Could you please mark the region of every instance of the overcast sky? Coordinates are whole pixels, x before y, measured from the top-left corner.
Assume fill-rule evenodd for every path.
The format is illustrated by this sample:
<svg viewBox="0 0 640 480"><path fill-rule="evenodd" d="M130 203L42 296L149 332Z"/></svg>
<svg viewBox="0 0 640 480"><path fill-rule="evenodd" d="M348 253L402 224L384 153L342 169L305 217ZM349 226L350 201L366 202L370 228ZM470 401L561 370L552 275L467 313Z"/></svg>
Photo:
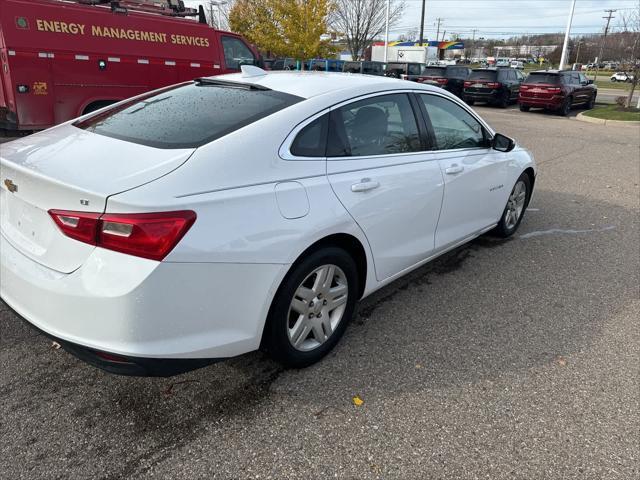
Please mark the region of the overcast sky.
<svg viewBox="0 0 640 480"><path fill-rule="evenodd" d="M429 40L435 40L437 18L442 18L440 33L440 41L445 30L449 40L451 33L457 33L463 37L471 37L473 29L477 29L475 38L501 38L524 34L533 34L563 32L566 26L571 0L426 0L425 29L425 37ZM577 0L571 34L600 33L603 29L606 22L603 18L606 9L618 9L610 25L615 32L621 14L637 9L639 0ZM403 33L419 29L422 0L404 0L407 6L401 21L390 31L390 38L395 39ZM185 4L192 6L209 3L204 0L186 0Z"/></svg>

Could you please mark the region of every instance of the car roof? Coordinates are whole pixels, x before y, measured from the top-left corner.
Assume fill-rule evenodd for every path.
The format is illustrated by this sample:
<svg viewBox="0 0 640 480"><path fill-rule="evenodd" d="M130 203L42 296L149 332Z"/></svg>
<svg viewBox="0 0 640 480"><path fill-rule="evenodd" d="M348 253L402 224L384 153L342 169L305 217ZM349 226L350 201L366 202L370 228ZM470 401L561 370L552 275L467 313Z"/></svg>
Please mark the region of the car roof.
<svg viewBox="0 0 640 480"><path fill-rule="evenodd" d="M570 73L574 71L570 70L563 70L552 69L548 70L543 70L533 71L529 73L532 74L551 74L556 75L566 73Z"/></svg>
<svg viewBox="0 0 640 480"><path fill-rule="evenodd" d="M230 74L211 77L213 79L260 85L267 88L307 99L329 93L344 91L362 90L362 93L372 92L378 90L391 90L416 89L441 92L440 88L430 86L387 77L335 72L301 71L271 71L260 75L248 76L241 73Z"/></svg>

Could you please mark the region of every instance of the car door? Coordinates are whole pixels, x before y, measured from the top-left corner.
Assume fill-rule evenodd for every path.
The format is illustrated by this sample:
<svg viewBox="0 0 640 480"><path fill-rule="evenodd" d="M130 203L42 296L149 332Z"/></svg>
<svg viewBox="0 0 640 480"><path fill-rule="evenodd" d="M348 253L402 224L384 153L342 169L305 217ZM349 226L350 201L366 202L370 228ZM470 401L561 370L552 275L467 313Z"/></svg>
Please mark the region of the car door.
<svg viewBox="0 0 640 480"><path fill-rule="evenodd" d="M571 78L571 83L573 90L573 104L580 104L586 102L586 88L582 85L580 80L580 76L578 72L571 72L570 76Z"/></svg>
<svg viewBox="0 0 640 480"><path fill-rule="evenodd" d="M420 103L424 108L427 124L433 137L439 164L445 181L443 202L435 240L436 249L444 248L497 223L505 205L506 191L510 189L511 185L506 185L507 175L507 164L510 154L499 152L490 148L489 134L482 124L467 108L452 100L436 94L419 94Z"/></svg>
<svg viewBox="0 0 640 480"><path fill-rule="evenodd" d="M373 254L377 280L384 280L414 265L429 256L434 251L435 233L443 195L443 177L434 151L427 151L427 138L419 108L407 93L387 93L374 95L333 108L331 112L327 148L327 175L335 194L364 232Z"/></svg>

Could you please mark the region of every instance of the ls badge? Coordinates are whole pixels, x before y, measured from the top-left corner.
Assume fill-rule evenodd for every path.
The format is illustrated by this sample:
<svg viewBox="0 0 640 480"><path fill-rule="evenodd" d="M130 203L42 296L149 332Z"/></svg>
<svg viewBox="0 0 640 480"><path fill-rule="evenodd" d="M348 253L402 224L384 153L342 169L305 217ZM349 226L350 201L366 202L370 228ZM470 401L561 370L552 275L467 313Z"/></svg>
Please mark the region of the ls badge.
<svg viewBox="0 0 640 480"><path fill-rule="evenodd" d="M11 179L5 179L4 182L4 184L9 191L10 192L14 193L18 190L18 186L16 184L15 185Z"/></svg>

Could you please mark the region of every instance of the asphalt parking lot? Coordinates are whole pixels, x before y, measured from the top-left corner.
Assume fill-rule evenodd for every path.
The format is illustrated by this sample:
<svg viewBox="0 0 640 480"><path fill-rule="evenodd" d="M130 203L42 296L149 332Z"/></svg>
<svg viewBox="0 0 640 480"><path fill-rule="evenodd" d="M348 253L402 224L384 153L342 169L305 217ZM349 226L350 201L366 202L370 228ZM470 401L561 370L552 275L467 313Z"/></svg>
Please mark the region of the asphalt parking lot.
<svg viewBox="0 0 640 480"><path fill-rule="evenodd" d="M503 242L484 236L400 280L362 302L357 317L334 352L322 362L305 370L285 371L258 352L169 379L146 379L112 376L81 363L26 326L0 302L0 417L2 425L0 476L8 479L227 478L344 478L637 479L640 461L640 364L639 235L640 129L594 125L549 115L480 107L476 108L498 131L514 137L534 153L540 168L535 197L516 237ZM358 407L351 402L356 394L365 402Z"/></svg>

